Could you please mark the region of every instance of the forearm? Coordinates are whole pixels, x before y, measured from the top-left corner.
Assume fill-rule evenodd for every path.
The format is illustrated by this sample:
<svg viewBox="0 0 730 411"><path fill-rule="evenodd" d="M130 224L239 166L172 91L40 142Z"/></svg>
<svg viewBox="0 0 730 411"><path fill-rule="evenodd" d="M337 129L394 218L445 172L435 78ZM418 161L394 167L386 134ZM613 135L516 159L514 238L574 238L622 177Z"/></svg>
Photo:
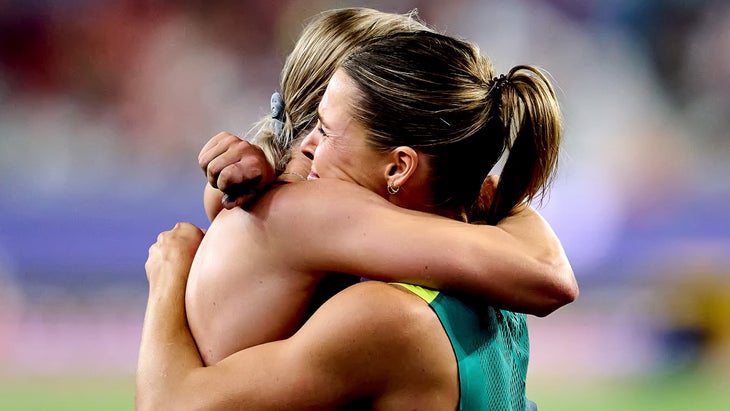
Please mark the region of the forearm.
<svg viewBox="0 0 730 411"><path fill-rule="evenodd" d="M578 286L570 264L562 246L557 236L547 222L532 207L527 207L518 213L499 222L496 227L505 232L511 239L515 258L526 258L533 270L526 269L527 277L523 278L517 273L507 276L506 281L524 281L526 285L533 284L533 288L525 290L524 296L526 305L520 310L539 316L545 316L558 308L575 300L578 294ZM520 283L515 283L516 289L520 289Z"/></svg>
<svg viewBox="0 0 730 411"><path fill-rule="evenodd" d="M417 216L412 220L406 218L401 214L387 227L398 227L398 221L402 226L384 237L403 246L388 258L384 258L390 250L381 250L377 253L379 262L384 264L374 278L386 281L402 281L439 289L471 294L497 307L538 316L545 316L560 307L573 301L577 296L577 285L569 262L557 237L545 220L533 209L526 209L495 226L466 224L450 220L432 220L428 223ZM372 268L374 263L372 259L362 261ZM374 219L383 222L386 218ZM412 222L404 226L406 220Z"/></svg>
<svg viewBox="0 0 730 411"><path fill-rule="evenodd" d="M372 193L352 184L330 180L320 179L301 184L292 185L279 196L292 196L290 203L298 206L271 208L269 221L272 232L287 233L276 238L282 241L275 246L288 250L292 257L305 262L308 269L343 272L388 282L404 282L476 296L496 307L542 316L575 299L577 289L570 265L557 238L545 221L533 210L526 210L495 226L469 224L446 218L397 207ZM318 202L304 202L297 199L315 196Z"/></svg>
<svg viewBox="0 0 730 411"><path fill-rule="evenodd" d="M223 208L222 200L223 196L223 192L213 187L207 182L204 189L204 206L207 217L212 222L213 220Z"/></svg>
<svg viewBox="0 0 730 411"><path fill-rule="evenodd" d="M532 207L525 207L517 213L498 222L495 226L516 240L519 244L519 248L532 257L546 263L554 264L566 262L563 248L557 236L545 220Z"/></svg>
<svg viewBox="0 0 730 411"><path fill-rule="evenodd" d="M151 286L142 334L136 380L136 409L141 410L153 410L167 408L181 400L183 394L190 393L191 387L186 387L184 383L195 369L202 368L203 364L186 321L184 303L184 295L185 283L184 279L167 277L168 283Z"/></svg>

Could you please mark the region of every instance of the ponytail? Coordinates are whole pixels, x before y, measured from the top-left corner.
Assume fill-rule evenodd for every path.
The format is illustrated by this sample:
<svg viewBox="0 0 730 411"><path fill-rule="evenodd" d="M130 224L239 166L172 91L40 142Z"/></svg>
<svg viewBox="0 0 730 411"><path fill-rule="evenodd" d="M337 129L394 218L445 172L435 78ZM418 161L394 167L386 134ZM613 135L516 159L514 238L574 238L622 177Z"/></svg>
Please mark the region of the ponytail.
<svg viewBox="0 0 730 411"><path fill-rule="evenodd" d="M509 153L501 174L499 183L488 210L486 220L490 224L495 224L500 220L508 216L515 206L531 201L538 196L542 199L553 178L558 160L558 152L561 136L561 117L555 93L549 81L537 67L521 65L512 68L504 78L495 78L490 95L495 100L492 109L499 111L498 118L501 122L506 147Z"/></svg>

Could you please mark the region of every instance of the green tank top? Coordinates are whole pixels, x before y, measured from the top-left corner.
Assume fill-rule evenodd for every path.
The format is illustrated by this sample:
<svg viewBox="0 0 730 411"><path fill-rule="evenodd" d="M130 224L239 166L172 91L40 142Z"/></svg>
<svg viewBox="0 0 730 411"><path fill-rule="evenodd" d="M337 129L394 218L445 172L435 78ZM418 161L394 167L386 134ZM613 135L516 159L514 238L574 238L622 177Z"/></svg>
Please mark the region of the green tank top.
<svg viewBox="0 0 730 411"><path fill-rule="evenodd" d="M457 359L460 388L459 410L469 411L480 410L517 410L522 411L526 409L525 385L529 355L529 344L526 315L494 308L486 305L477 307L466 303L459 299L437 291L407 284L397 283L425 300L437 314L449 338Z"/></svg>

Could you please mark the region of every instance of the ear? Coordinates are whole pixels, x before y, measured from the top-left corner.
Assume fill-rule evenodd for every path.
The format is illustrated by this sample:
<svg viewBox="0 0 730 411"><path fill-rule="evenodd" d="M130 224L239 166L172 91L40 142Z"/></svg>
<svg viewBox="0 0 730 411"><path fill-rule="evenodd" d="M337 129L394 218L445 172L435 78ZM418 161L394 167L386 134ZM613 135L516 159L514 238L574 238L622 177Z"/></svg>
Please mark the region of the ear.
<svg viewBox="0 0 730 411"><path fill-rule="evenodd" d="M418 166L418 153L412 148L408 146L398 146L390 152L390 161L387 165L385 172L385 178L386 184L390 185L395 188L399 188L405 185L410 178L414 175Z"/></svg>

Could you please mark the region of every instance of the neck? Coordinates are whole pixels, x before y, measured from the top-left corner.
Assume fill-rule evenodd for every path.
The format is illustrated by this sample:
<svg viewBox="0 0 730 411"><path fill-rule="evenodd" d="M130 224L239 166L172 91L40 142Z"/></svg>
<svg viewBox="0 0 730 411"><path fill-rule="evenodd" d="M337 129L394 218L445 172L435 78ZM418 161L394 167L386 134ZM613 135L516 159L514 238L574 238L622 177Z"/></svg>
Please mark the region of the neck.
<svg viewBox="0 0 730 411"><path fill-rule="evenodd" d="M301 155L293 155L291 159L284 170L276 180L280 182L292 183L306 181L309 174L310 173L311 163L307 158Z"/></svg>
<svg viewBox="0 0 730 411"><path fill-rule="evenodd" d="M440 209L434 208L431 213L439 215L455 220L465 222L469 222L467 213L463 210Z"/></svg>
<svg viewBox="0 0 730 411"><path fill-rule="evenodd" d="M297 182L306 181L307 179L306 177L301 174L297 172L293 172L285 171L281 173L277 179L278 182L293 183Z"/></svg>
<svg viewBox="0 0 730 411"><path fill-rule="evenodd" d="M397 206L409 209L437 215L451 219L464 222L469 222L467 212L462 208L456 209L434 205L431 198L414 198L405 193L403 189L395 198L391 197L391 202Z"/></svg>

